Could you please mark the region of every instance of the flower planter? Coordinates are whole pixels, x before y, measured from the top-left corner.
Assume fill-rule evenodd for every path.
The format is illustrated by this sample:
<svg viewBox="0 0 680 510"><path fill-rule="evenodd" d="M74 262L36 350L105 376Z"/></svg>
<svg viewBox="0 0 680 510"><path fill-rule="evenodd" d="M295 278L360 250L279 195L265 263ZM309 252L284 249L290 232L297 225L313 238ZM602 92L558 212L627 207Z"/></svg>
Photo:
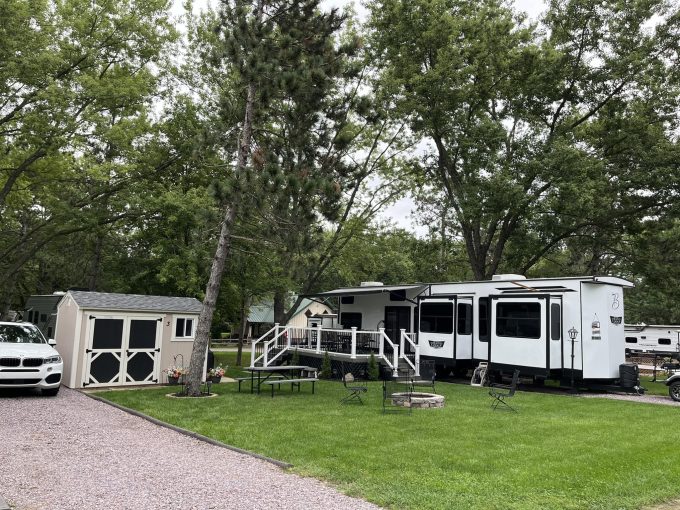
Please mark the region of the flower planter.
<svg viewBox="0 0 680 510"><path fill-rule="evenodd" d="M171 385L177 385L179 381L179 377L174 377L168 376L168 384Z"/></svg>
<svg viewBox="0 0 680 510"><path fill-rule="evenodd" d="M211 377L210 378L211 382L214 384L220 383L221 379L221 377L215 376Z"/></svg>

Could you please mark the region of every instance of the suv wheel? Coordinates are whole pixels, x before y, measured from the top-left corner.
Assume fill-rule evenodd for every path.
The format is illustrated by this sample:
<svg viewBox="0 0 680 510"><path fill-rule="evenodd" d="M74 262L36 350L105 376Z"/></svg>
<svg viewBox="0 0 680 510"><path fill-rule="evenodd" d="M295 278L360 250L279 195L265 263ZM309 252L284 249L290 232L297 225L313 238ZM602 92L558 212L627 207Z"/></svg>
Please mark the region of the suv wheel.
<svg viewBox="0 0 680 510"><path fill-rule="evenodd" d="M669 394L671 398L675 401L680 401L680 381L674 381L669 387Z"/></svg>

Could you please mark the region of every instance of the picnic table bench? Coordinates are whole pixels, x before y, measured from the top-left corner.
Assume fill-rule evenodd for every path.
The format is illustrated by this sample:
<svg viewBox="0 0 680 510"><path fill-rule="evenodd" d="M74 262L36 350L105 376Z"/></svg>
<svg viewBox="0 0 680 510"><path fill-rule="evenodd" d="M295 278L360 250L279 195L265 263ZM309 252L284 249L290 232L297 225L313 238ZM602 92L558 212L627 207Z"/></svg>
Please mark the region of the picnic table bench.
<svg viewBox="0 0 680 510"><path fill-rule="evenodd" d="M271 385L271 395L273 399L274 393L274 385L279 385L286 383L291 383L291 393L296 386L299 393L300 389L301 383L308 382L312 382L312 394L314 394L314 388L315 384L318 380L317 378L307 377L308 378L290 379L268 380L262 382L262 384Z"/></svg>
<svg viewBox="0 0 680 510"><path fill-rule="evenodd" d="M251 375L246 376L248 377L238 377L233 379L238 382L238 391L241 392L241 384L244 382L248 382L252 383L253 379ZM285 378L283 376L279 375L274 375L269 377L269 379L274 380L274 379L279 380L284 380Z"/></svg>

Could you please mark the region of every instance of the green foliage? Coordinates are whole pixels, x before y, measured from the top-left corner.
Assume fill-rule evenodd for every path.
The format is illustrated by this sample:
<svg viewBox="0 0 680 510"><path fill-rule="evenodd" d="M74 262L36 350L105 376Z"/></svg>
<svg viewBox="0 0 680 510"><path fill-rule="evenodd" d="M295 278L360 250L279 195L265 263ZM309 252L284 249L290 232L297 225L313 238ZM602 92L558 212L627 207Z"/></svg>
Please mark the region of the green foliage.
<svg viewBox="0 0 680 510"><path fill-rule="evenodd" d="M322 363L321 369L319 373L319 378L324 379L330 379L332 376L332 369L330 357L328 351L326 351L323 358Z"/></svg>
<svg viewBox="0 0 680 510"><path fill-rule="evenodd" d="M379 367L373 352L371 352L368 364L367 373L368 380L375 381L379 379Z"/></svg>
<svg viewBox="0 0 680 510"><path fill-rule="evenodd" d="M293 350L293 352L290 363L293 366L299 366L300 364L300 358L299 353L297 347Z"/></svg>

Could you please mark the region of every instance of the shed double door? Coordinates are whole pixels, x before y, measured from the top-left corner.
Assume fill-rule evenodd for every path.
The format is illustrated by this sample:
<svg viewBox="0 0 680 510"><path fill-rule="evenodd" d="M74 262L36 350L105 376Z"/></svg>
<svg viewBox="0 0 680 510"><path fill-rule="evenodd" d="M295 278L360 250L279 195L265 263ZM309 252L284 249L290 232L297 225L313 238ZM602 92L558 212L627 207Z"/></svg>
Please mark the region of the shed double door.
<svg viewBox="0 0 680 510"><path fill-rule="evenodd" d="M162 317L132 316L99 316L89 315L88 346L86 350L87 359L85 380L83 386L128 385L154 382L158 382Z"/></svg>

